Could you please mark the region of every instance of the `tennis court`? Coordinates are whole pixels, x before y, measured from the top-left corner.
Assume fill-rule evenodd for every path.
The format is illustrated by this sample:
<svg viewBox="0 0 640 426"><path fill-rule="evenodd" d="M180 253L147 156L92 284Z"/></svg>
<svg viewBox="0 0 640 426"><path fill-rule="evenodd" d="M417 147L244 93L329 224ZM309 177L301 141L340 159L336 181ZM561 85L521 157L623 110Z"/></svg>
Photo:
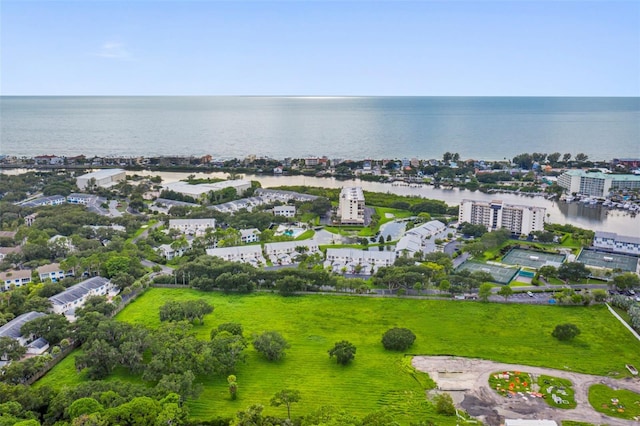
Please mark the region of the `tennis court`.
<svg viewBox="0 0 640 426"><path fill-rule="evenodd" d="M507 253L502 260L503 263L514 265L524 266L536 269L538 269L543 266L549 265L558 267L565 261L565 255L540 252L536 251L515 248Z"/></svg>
<svg viewBox="0 0 640 426"><path fill-rule="evenodd" d="M457 268L457 270L468 270L472 272L477 272L479 271L491 274L494 279L494 282L501 284L507 284L517 275L520 268L514 267L509 268L496 265L476 262L466 261Z"/></svg>
<svg viewBox="0 0 640 426"><path fill-rule="evenodd" d="M613 270L618 269L627 272L636 272L638 264L638 258L633 256L584 249L580 254L576 261L586 264L584 265L600 268L612 269Z"/></svg>

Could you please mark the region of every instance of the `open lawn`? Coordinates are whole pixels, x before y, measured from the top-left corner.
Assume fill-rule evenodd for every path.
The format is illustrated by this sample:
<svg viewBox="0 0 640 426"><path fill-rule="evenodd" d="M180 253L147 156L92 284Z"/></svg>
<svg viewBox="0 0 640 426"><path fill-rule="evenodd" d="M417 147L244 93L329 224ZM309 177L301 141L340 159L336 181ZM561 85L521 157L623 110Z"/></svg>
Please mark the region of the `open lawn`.
<svg viewBox="0 0 640 426"><path fill-rule="evenodd" d="M210 329L225 321L241 322L247 336L266 330L277 330L292 344L284 360L274 363L266 362L250 346L247 350L248 362L237 370L239 390L237 401L230 401L225 377L200 377L205 389L199 399L188 403L193 417L202 419L217 416L229 416L252 403L265 404L265 414L285 415L285 409L268 406L271 396L280 389L292 388L301 390L302 400L292 407L292 416L298 416L324 405L335 405L360 416L384 408L389 409L401 424L433 418L436 424L455 424L455 418L439 417L432 413L432 407L424 402L424 379L412 374L402 354L384 351L380 342L381 335L393 326L408 327L418 336L408 353L429 355L448 354L564 369L603 375L611 371L624 371L624 363L640 364L640 344L603 306L587 307L532 306L525 305L470 303L408 299L313 295L287 298L269 294L231 295L184 290L152 288L133 302L116 317L120 320L155 327L160 326L158 308L168 300L204 299L215 306L214 312L205 318L205 324L193 326L196 334L208 340ZM40 382L56 387L83 379L75 373L72 356L57 366ZM358 347L354 363L344 367L329 359L327 352L335 342L346 339ZM550 335L557 323L576 323L583 333L572 342L559 342ZM113 377L126 378L123 371Z"/></svg>

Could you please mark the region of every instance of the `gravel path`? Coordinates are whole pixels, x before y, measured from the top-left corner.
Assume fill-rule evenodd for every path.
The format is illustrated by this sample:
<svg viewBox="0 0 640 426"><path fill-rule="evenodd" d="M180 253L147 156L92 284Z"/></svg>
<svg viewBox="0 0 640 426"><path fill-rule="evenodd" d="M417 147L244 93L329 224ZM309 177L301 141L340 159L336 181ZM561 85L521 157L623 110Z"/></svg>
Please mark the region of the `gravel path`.
<svg viewBox="0 0 640 426"><path fill-rule="evenodd" d="M588 401L588 388L594 384L604 384L614 389L625 389L640 393L640 378L615 379L607 377L576 373L552 369L449 356L415 356L412 363L417 370L428 373L436 382L439 390L451 393L456 404L475 417L490 425L498 425L506 419L541 419L554 420L560 424L562 420L570 420L615 426L639 426L640 421L625 420L603 415L592 408ZM514 371L531 372L535 377L542 374L572 380L577 406L574 410L564 410L550 407L542 399L529 397L504 398L489 387L488 381L491 374L497 371Z"/></svg>

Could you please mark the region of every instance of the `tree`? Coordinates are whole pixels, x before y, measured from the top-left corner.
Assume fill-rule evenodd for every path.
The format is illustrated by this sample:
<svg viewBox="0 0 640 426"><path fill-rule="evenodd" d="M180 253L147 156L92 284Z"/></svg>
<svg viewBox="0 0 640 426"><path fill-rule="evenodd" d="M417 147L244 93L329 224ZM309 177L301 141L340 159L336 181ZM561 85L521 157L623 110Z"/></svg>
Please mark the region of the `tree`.
<svg viewBox="0 0 640 426"><path fill-rule="evenodd" d="M22 346L17 340L6 336L2 336L4 337L0 337L0 358L5 358L6 360L17 361L21 359L26 352L26 347Z"/></svg>
<svg viewBox="0 0 640 426"><path fill-rule="evenodd" d="M449 280L444 279L440 281L438 288L441 292L449 292L451 289L451 284Z"/></svg>
<svg viewBox="0 0 640 426"><path fill-rule="evenodd" d="M588 155L587 155L583 153L579 153L575 155L575 160L581 163L586 162L588 159Z"/></svg>
<svg viewBox="0 0 640 426"><path fill-rule="evenodd" d="M244 362L246 357L243 352L247 345L246 340L240 335L235 335L225 331L221 331L212 337L210 344L211 356L216 373L223 375L227 375L233 373L238 362Z"/></svg>
<svg viewBox="0 0 640 426"><path fill-rule="evenodd" d="M328 351L330 358L335 356L338 364L345 365L349 363L355 356L356 352L356 347L351 343L345 340L343 340L336 343L333 348Z"/></svg>
<svg viewBox="0 0 640 426"><path fill-rule="evenodd" d="M276 361L281 359L285 354L285 349L289 349L290 345L279 332L273 331L266 331L261 334L254 337L253 345L256 350L261 353L270 361Z"/></svg>
<svg viewBox="0 0 640 426"><path fill-rule="evenodd" d="M513 290L510 286L506 285L505 285L501 287L497 294L503 297L504 297L505 301L506 302L510 296L511 297L513 294Z"/></svg>
<svg viewBox="0 0 640 426"><path fill-rule="evenodd" d="M456 413L456 411L451 395L447 393L440 393L435 398L436 412L443 415L450 416L454 416Z"/></svg>
<svg viewBox="0 0 640 426"><path fill-rule="evenodd" d="M563 157L563 162L567 162L571 159L572 155L571 153L564 153L562 159Z"/></svg>
<svg viewBox="0 0 640 426"><path fill-rule="evenodd" d="M493 285L488 283L484 283L480 285L479 289L479 293L478 295L480 299L484 302L488 302L490 295L491 297Z"/></svg>
<svg viewBox="0 0 640 426"><path fill-rule="evenodd" d="M21 328L22 335L28 335L33 334L34 336L41 337L48 341L51 345L55 345L68 335L69 323L65 316L56 314L50 314L36 318L24 324Z"/></svg>
<svg viewBox="0 0 640 426"><path fill-rule="evenodd" d="M290 410L292 404L300 401L300 392L297 390L289 389L285 389L276 393L271 399L270 404L273 406L278 407L284 404L287 408L287 415L288 419L291 419Z"/></svg>
<svg viewBox="0 0 640 426"><path fill-rule="evenodd" d="M628 289L632 289L640 286L640 277L634 273L630 272L615 276L613 280L615 287L621 290Z"/></svg>
<svg viewBox="0 0 640 426"><path fill-rule="evenodd" d="M588 268L582 263L578 262L570 262L564 263L558 268L558 277L561 279L571 281L578 281L589 276L590 272Z"/></svg>
<svg viewBox="0 0 640 426"><path fill-rule="evenodd" d="M385 349L390 350L403 351L407 349L415 342L416 336L412 331L406 328L401 328L395 327L388 330L383 334L382 339L382 343Z"/></svg>
<svg viewBox="0 0 640 426"><path fill-rule="evenodd" d="M561 341L568 341L578 336L581 332L577 326L571 323L561 324L557 325L551 335Z"/></svg>

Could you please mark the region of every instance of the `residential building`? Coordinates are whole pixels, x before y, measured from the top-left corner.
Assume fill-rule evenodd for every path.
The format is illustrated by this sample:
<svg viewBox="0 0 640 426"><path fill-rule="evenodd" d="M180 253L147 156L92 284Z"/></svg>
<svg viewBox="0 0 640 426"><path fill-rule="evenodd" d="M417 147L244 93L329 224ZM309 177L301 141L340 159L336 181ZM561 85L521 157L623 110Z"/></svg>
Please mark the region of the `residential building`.
<svg viewBox="0 0 640 426"><path fill-rule="evenodd" d="M266 263L262 253L262 247L259 245L250 245L246 246L239 246L216 248L206 250L207 255L221 258L226 261L248 263L256 266L261 265Z"/></svg>
<svg viewBox="0 0 640 426"><path fill-rule="evenodd" d="M180 257L184 255L190 248L190 246L186 246L174 247L168 244L163 244L155 249L161 256L168 260L171 260L176 257Z"/></svg>
<svg viewBox="0 0 640 426"><path fill-rule="evenodd" d="M54 206L66 203L66 197L59 195L54 195L52 196L46 196L27 201L21 204L24 207L31 207L50 206Z"/></svg>
<svg viewBox="0 0 640 426"><path fill-rule="evenodd" d="M492 231L503 228L510 230L514 234L527 235L535 231L543 231L546 209L539 207L506 204L499 200L495 200L490 202L485 202L469 200L462 200L459 211L459 224L466 222L476 225L481 224L487 227L488 231Z"/></svg>
<svg viewBox="0 0 640 426"><path fill-rule="evenodd" d="M103 169L91 173L85 174L76 178L76 184L80 190L86 190L91 184L98 187L107 188L116 184L126 179L126 172L122 169Z"/></svg>
<svg viewBox="0 0 640 426"><path fill-rule="evenodd" d="M630 174L616 174L597 172L593 172L582 170L568 170L558 177L558 185L565 189L565 191L571 194L575 193L595 197L603 198L608 196L610 192L625 189L629 190L640 189L640 175Z"/></svg>
<svg viewBox="0 0 640 426"><path fill-rule="evenodd" d="M273 214L277 216L283 216L289 218L295 217L296 211L296 207L291 205L283 205L281 206L275 206L273 209Z"/></svg>
<svg viewBox="0 0 640 426"><path fill-rule="evenodd" d="M393 265L397 257L396 251L380 251L376 249L368 251L359 249L341 248L336 249L328 248L326 254L325 265L331 267L333 272L340 273L342 272L347 273L373 274L381 267L388 267Z"/></svg>
<svg viewBox="0 0 640 426"><path fill-rule="evenodd" d="M265 202L270 203L278 201L287 203L287 201L292 200L305 202L306 201L312 201L318 198L318 196L294 192L294 191L279 190L259 188L255 190L255 195L263 198Z"/></svg>
<svg viewBox="0 0 640 426"><path fill-rule="evenodd" d="M417 252L426 253L432 252L437 250L435 240L445 238L447 233L447 228L445 224L437 220L433 220L420 225L409 230L403 235L397 243L395 250L398 255L402 254L410 256Z"/></svg>
<svg viewBox="0 0 640 426"><path fill-rule="evenodd" d="M25 225L28 226L32 226L32 225L35 220L37 216L37 213L33 213L24 217Z"/></svg>
<svg viewBox="0 0 640 426"><path fill-rule="evenodd" d="M27 284L31 282L32 271L27 269L25 270L11 270L3 272L0 272L0 282L4 291L10 290L12 285L19 287L23 285Z"/></svg>
<svg viewBox="0 0 640 426"><path fill-rule="evenodd" d="M364 225L365 219L364 211L365 203L364 195L361 187L344 187L341 191L339 200L338 215L341 224L345 224Z"/></svg>
<svg viewBox="0 0 640 426"><path fill-rule="evenodd" d="M177 229L183 234L198 236L204 235L207 229L215 229L215 225L216 221L214 218L204 218L200 219L169 219L169 229Z"/></svg>
<svg viewBox="0 0 640 426"><path fill-rule="evenodd" d="M241 195L247 190L251 188L251 182L244 180L228 180L214 183L207 183L191 185L191 184L182 181L170 183L163 185L163 189L186 195L198 200L204 200L210 192L216 192L228 188L235 188L237 195Z"/></svg>
<svg viewBox="0 0 640 426"><path fill-rule="evenodd" d="M309 240L293 241L270 243L265 243L264 248L265 254L273 263L286 264L292 263L295 256L300 251L309 254L317 253L319 249L317 241L310 238Z"/></svg>
<svg viewBox="0 0 640 426"><path fill-rule="evenodd" d="M41 281L50 280L53 282L64 279L66 275L65 271L61 268L59 263L54 263L46 265L36 268L37 272Z"/></svg>
<svg viewBox="0 0 640 426"><path fill-rule="evenodd" d="M640 255L640 237L624 236L608 232L596 231L593 242L593 247L596 248L609 250L614 252L627 254Z"/></svg>
<svg viewBox="0 0 640 426"><path fill-rule="evenodd" d="M43 316L46 314L38 312L32 311L31 312L25 313L17 317L0 327L0 337L7 337L18 341L20 345L27 348L27 354L34 355L39 355L45 352L49 345L44 339L40 338L36 339L33 335L23 335L21 331L22 326L28 322ZM5 354L0 353L0 363L7 360Z"/></svg>
<svg viewBox="0 0 640 426"><path fill-rule="evenodd" d="M52 304L53 311L58 314L73 315L76 309L83 306L87 298L94 296L106 296L115 287L108 279L98 276L88 279L70 287L64 291L48 298Z"/></svg>
<svg viewBox="0 0 640 426"><path fill-rule="evenodd" d="M5 238L14 239L17 233L18 232L12 231L0 231L0 238Z"/></svg>
<svg viewBox="0 0 640 426"><path fill-rule="evenodd" d="M70 193L66 198L67 202L73 204L77 204L86 205L90 204L93 200L97 200L98 198L97 196L89 194L77 193Z"/></svg>
<svg viewBox="0 0 640 426"><path fill-rule="evenodd" d="M22 250L20 246L15 246L17 247L0 247L0 262L1 262L9 255L15 253L20 253Z"/></svg>
<svg viewBox="0 0 640 426"><path fill-rule="evenodd" d="M241 235L241 241L246 244L251 243L258 242L259 240L260 231L256 228L253 228L249 229L243 229L239 230L239 231Z"/></svg>

